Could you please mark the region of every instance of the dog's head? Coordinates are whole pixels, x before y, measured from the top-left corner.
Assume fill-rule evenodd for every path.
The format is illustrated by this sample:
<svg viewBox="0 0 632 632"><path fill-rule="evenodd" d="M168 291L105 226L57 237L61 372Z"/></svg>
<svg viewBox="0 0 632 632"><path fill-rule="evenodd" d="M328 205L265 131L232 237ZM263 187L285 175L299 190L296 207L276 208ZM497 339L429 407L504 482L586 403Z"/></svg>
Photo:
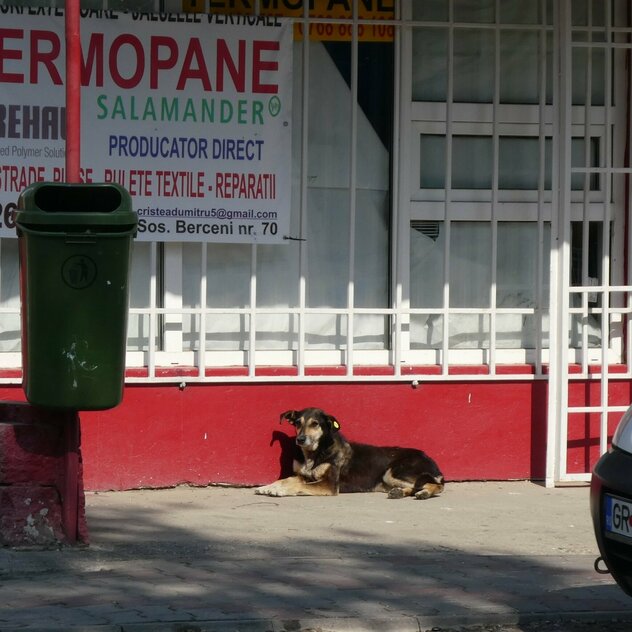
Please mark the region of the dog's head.
<svg viewBox="0 0 632 632"><path fill-rule="evenodd" d="M302 450L312 452L317 450L322 443L324 438L329 438L340 429L340 425L336 418L327 414L323 410L316 408L307 408L299 411L293 410L288 410L280 415L280 421L287 420L296 428L296 443Z"/></svg>

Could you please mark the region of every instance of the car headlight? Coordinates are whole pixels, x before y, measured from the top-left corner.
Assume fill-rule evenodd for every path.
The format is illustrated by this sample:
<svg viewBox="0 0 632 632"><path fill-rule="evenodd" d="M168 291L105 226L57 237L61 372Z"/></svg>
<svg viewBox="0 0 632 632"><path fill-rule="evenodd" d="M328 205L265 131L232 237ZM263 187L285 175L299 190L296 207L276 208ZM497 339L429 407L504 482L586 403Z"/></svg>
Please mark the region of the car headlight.
<svg viewBox="0 0 632 632"><path fill-rule="evenodd" d="M630 453L632 453L632 406L630 406L621 419L618 425L613 438L612 444L620 449Z"/></svg>

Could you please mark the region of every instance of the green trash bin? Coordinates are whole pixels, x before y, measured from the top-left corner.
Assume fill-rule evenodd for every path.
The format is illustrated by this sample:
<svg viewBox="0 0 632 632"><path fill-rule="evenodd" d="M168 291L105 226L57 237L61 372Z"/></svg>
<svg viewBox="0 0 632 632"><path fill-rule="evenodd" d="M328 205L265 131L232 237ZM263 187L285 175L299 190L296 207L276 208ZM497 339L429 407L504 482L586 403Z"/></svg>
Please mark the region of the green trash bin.
<svg viewBox="0 0 632 632"><path fill-rule="evenodd" d="M117 184L75 184L39 182L24 190L19 199L16 220L19 245L22 330L23 386L28 402L38 406L79 410L100 410L114 407L120 403L123 393L128 306L129 302L128 281L132 241L137 229L137 215L132 209L130 194Z"/></svg>

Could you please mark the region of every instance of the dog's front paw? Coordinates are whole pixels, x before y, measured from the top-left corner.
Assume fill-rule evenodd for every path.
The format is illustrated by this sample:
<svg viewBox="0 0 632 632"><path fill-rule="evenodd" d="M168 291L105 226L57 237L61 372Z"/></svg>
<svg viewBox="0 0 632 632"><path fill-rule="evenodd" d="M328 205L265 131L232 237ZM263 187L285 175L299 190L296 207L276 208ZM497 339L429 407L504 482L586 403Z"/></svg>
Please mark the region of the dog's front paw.
<svg viewBox="0 0 632 632"><path fill-rule="evenodd" d="M405 495L404 490L400 488L395 487L391 489L390 489L387 496L388 499L400 499L405 497Z"/></svg>
<svg viewBox="0 0 632 632"><path fill-rule="evenodd" d="M267 485L255 489L255 494L262 495L273 496L277 497L286 495L283 490L282 486L275 483Z"/></svg>

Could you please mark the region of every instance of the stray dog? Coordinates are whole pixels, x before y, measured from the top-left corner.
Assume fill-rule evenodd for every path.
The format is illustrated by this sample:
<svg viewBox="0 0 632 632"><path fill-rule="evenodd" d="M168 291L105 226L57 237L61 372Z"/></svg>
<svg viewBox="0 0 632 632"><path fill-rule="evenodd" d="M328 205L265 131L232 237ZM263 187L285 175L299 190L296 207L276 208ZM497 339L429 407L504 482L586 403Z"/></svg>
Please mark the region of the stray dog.
<svg viewBox="0 0 632 632"><path fill-rule="evenodd" d="M280 414L280 421L288 420L296 429L296 442L302 453L302 462L295 460L293 465L294 475L256 489L257 494L273 496L295 496L299 495L322 496L336 495L340 493L382 491L388 493L388 497L393 499L411 496L417 499L426 499L441 493L444 488L444 478L436 463L421 450L395 447L379 447L347 441L339 432L340 424L334 417L317 408L307 408L299 411L290 410Z"/></svg>

